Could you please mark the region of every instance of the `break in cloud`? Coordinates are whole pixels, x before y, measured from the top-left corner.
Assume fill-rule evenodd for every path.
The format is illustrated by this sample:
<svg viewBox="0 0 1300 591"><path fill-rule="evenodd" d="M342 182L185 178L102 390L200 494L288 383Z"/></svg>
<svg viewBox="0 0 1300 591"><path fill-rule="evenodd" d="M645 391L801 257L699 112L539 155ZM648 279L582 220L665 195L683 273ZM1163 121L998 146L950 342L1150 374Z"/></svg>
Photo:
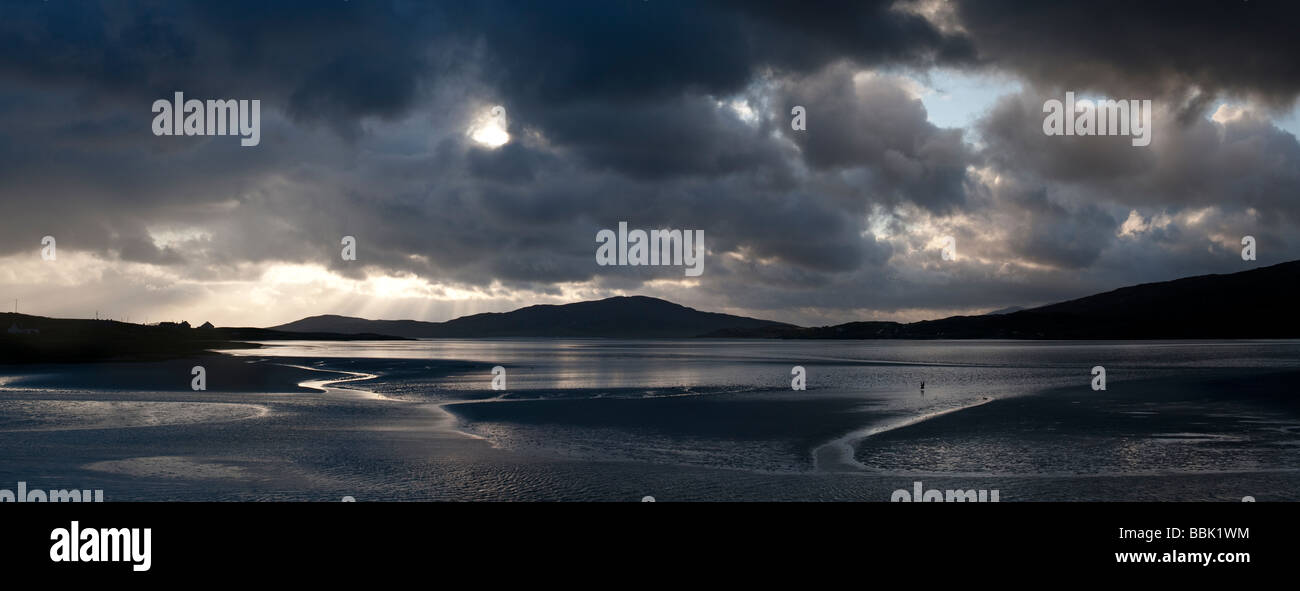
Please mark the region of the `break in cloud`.
<svg viewBox="0 0 1300 591"><path fill-rule="evenodd" d="M696 306L812 325L866 319L916 319L1056 301L1130 284L1300 259L1300 143L1280 125L1300 92L1296 4L1279 2L835 2L814 7L799 2L595 0L560 4L525 2L8 2L0 30L0 290L36 314L269 325L319 313L439 320L463 314L636 293ZM1155 131L1147 149L1116 137L1046 137L1041 130L1043 101L1067 92L1155 101ZM704 229L709 252L701 278L685 278L680 269L599 267L594 258L596 232L621 221L633 226ZM261 144L247 149L229 137L154 137L151 104L177 91L191 98L261 99ZM936 71L986 77L1000 98L987 105L959 92L945 99L970 105L969 124L938 126L926 106ZM496 104L505 108L509 142L478 142L474 129ZM1259 240L1259 262L1240 261L1240 237L1249 233ZM340 238L358 240L358 261L340 260ZM58 261L38 257L44 235L58 239ZM790 130L794 105L807 110L807 131ZM944 236L956 238L957 261L940 259Z"/></svg>

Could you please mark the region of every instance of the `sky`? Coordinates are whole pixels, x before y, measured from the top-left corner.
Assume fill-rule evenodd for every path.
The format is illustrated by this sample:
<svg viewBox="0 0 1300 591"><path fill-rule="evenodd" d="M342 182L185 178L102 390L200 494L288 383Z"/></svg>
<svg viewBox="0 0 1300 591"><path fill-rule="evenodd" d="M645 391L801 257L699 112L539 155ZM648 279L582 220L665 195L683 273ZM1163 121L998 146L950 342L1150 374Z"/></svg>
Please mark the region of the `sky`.
<svg viewBox="0 0 1300 591"><path fill-rule="evenodd" d="M335 0L269 2L3 0L0 27L0 296L26 314L265 327L317 314L438 321L475 313L640 293L693 307L813 326L860 320L917 320L1055 302L1134 284L1209 273L1229 273L1300 258L1299 34L1300 3L1263 1L1039 2L910 0L828 2L615 0L438 2ZM1151 144L1135 147L1126 136L1046 136L1043 104L1068 92L1084 97L1153 101ZM178 92L192 99L259 100L261 140L253 147L222 135L156 135L154 103ZM632 228L704 231L703 273L689 277L680 266L600 265L596 236L621 222ZM1242 237L1256 240L1256 261L1242 260ZM355 261L342 256L344 236L355 238ZM803 130L791 125L796 105L804 109Z"/></svg>

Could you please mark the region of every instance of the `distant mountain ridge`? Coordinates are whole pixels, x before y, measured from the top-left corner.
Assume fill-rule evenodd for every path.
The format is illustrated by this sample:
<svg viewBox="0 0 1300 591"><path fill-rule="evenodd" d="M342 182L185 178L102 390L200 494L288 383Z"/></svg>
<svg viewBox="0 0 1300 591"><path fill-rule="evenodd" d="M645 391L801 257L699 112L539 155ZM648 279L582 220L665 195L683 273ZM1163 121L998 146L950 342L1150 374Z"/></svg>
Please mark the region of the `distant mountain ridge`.
<svg viewBox="0 0 1300 591"><path fill-rule="evenodd" d="M307 333L278 331L258 328L213 328L209 322L198 328L192 328L186 323L165 322L154 325L135 324L109 320L52 318L13 313L0 313L0 364L159 360L206 354L213 349L228 349L257 347L247 341L292 340L400 340L400 337L376 334L342 334L322 332Z"/></svg>
<svg viewBox="0 0 1300 591"><path fill-rule="evenodd" d="M271 330L290 332L370 333L412 338L538 337L684 338L689 338L723 330L796 329L794 325L733 315L700 311L660 299L643 296L619 297L560 305L536 305L502 313L482 313L442 322L428 322L409 320L373 320L333 315L313 316L271 328Z"/></svg>
<svg viewBox="0 0 1300 591"><path fill-rule="evenodd" d="M777 322L695 310L664 300L642 296L623 297L561 305L530 306L510 312L477 314L443 322L404 320L374 320L330 315L310 317L269 329L282 332L365 333L411 338L459 338L524 336L553 337L686 338L692 337L824 339L1164 339L1187 338L1300 338L1300 318L1293 303L1300 291L1300 260L1236 273L1207 275L1132 286L1069 301L1028 309L1008 308L977 316L960 316L910 323L872 321L808 328Z"/></svg>
<svg viewBox="0 0 1300 591"><path fill-rule="evenodd" d="M960 316L910 323L886 322L858 322L811 328L733 315L703 312L656 298L633 296L561 305L532 306L505 313L476 314L444 322L404 320L374 320L328 315L311 317L269 329L198 327L168 323L149 326L104 320L50 318L0 312L0 364L164 359L203 354L213 349L249 347L248 341L284 340L356 340L443 337L465 338L523 336L552 337L684 338L694 337L818 339L1177 339L1300 338L1300 318L1294 302L1300 291L1300 260L1230 274L1206 275L1132 286L1069 301L1012 312L1001 310L978 316Z"/></svg>
<svg viewBox="0 0 1300 591"><path fill-rule="evenodd" d="M1162 282L1136 285L1064 302L1014 312L955 317L904 324L895 322L854 322L832 326L783 330L723 331L708 336L729 337L828 339L961 339L984 338L1013 339L1147 339L1300 338L1300 315L1296 311L1296 297L1300 292L1300 260L1236 273L1203 275Z"/></svg>

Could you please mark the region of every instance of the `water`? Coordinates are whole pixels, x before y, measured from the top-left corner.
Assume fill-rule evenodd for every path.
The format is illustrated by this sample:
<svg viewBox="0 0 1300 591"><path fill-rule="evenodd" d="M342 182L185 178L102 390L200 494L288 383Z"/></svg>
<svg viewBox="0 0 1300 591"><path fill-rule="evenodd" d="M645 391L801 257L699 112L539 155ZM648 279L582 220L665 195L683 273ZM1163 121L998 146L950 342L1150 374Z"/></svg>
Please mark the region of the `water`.
<svg viewBox="0 0 1300 591"><path fill-rule="evenodd" d="M190 362L0 369L0 424L0 481L45 477L102 484L115 499L252 499L333 500L345 494L363 500L638 500L646 494L661 500L885 500L920 479L928 487L1000 489L1002 500L1058 500L1295 500L1300 480L1300 406L1293 395L1300 380L1300 341L1169 342L869 341L486 339L365 342L270 342L263 349L229 351L231 359L206 358L209 392L187 392ZM1091 390L1093 366L1106 367L1107 390ZM793 366L806 368L807 390L791 390ZM493 366L506 368L506 390L492 390Z"/></svg>

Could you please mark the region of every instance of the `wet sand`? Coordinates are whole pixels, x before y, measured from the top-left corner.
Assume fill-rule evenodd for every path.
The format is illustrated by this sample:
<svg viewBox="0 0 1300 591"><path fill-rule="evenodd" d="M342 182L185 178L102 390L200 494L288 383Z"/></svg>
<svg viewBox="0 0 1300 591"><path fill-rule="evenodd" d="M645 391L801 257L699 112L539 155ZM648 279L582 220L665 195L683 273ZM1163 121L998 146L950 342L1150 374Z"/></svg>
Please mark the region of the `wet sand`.
<svg viewBox="0 0 1300 591"><path fill-rule="evenodd" d="M107 501L232 500L357 501L464 500L566 500L637 501L648 494L660 501L713 500L888 501L892 492L922 480L925 488L999 489L1002 502L1032 500L1238 500L1248 494L1262 501L1300 499L1295 392L1300 380L1296 372L1220 369L1188 372L1180 379L1113 381L1105 393L1077 387L996 400L915 420L867 400L829 391L793 398L789 392L720 389L681 395L622 397L442 390L415 396L415 375L431 382L470 371L482 374L482 364L446 361L342 360L203 357L201 362L44 367L22 377L9 370L0 381L0 483L26 481L30 488L104 489ZM547 433L596 433L590 441L620 440L633 454L548 446ZM854 464L818 467L815 450L836 441L854 448ZM208 364L209 391L187 391L190 365ZM711 457L736 457L733 466L693 462L684 453L694 448ZM542 439L516 446L526 436Z"/></svg>

